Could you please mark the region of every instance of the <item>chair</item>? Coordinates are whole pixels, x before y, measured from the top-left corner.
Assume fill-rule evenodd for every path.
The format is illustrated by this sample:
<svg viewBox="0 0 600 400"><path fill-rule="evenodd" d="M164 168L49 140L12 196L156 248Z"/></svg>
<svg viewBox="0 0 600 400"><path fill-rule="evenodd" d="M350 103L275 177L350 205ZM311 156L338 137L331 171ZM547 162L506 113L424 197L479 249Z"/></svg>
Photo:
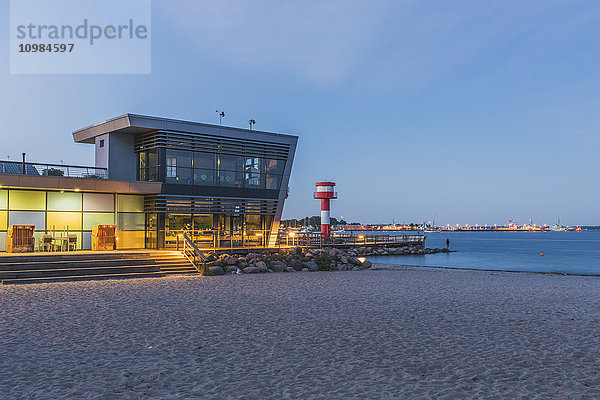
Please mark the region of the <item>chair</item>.
<svg viewBox="0 0 600 400"><path fill-rule="evenodd" d="M48 251L52 251L52 235L48 234L44 234L39 240L39 246L40 250L44 252Z"/></svg>
<svg viewBox="0 0 600 400"><path fill-rule="evenodd" d="M69 234L68 236L67 251L70 251L72 247L74 251L77 250L77 235L73 234Z"/></svg>

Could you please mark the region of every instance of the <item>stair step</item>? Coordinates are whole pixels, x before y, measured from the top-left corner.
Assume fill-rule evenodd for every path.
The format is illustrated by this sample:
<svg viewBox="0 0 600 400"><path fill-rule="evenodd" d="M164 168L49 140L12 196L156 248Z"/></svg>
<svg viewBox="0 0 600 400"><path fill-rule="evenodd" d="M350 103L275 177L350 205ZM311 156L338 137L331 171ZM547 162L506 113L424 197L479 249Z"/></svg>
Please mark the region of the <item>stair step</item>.
<svg viewBox="0 0 600 400"><path fill-rule="evenodd" d="M139 278L151 278L164 277L168 275L161 272L144 272L140 273L115 274L103 275L87 275L83 276L79 275L70 276L52 277L26 278L8 279L2 281L2 284L36 283L65 282L76 281L93 280L116 279Z"/></svg>
<svg viewBox="0 0 600 400"><path fill-rule="evenodd" d="M119 273L134 273L155 272L159 272L160 270L156 265L145 265L132 267L128 266L99 268L75 269L70 268L66 269L40 270L33 270L2 272L0 274L0 280L27 278L46 277L77 276L104 275L109 275Z"/></svg>
<svg viewBox="0 0 600 400"><path fill-rule="evenodd" d="M60 253L56 254L16 255L0 256L0 281L6 284L17 283L30 283L120 278L139 277L157 277L178 274L198 274L197 270L182 253L170 251L138 251L134 252L96 253L91 252L64 254Z"/></svg>

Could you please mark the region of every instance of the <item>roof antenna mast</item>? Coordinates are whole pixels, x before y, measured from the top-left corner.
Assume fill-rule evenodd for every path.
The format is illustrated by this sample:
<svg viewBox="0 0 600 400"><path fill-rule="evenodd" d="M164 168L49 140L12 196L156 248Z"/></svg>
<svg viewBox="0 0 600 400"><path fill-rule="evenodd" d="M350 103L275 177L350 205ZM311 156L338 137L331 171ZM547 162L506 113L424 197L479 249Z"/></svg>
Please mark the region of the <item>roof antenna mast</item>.
<svg viewBox="0 0 600 400"><path fill-rule="evenodd" d="M225 117L225 113L222 111L216 110L216 114L217 112L219 116L219 124L221 127L222 123L222 118Z"/></svg>

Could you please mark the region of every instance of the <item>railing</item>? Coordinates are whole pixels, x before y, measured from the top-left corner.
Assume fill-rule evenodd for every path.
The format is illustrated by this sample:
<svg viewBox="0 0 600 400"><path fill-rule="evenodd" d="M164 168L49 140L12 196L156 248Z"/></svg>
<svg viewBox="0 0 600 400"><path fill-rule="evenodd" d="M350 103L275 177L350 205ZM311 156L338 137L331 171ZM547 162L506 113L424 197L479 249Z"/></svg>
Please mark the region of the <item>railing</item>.
<svg viewBox="0 0 600 400"><path fill-rule="evenodd" d="M425 243L426 236L418 232L415 234L391 235L375 234L339 234L333 233L330 237L325 237L319 232L308 232L302 233L294 232L293 234L281 233L278 238L278 244L281 246L320 247L327 246L349 246L372 245L410 245L414 244L421 245Z"/></svg>
<svg viewBox="0 0 600 400"><path fill-rule="evenodd" d="M208 259L198 248L188 236L187 234L183 234L183 254L202 275L207 275L207 265ZM202 261L202 268L198 265Z"/></svg>
<svg viewBox="0 0 600 400"><path fill-rule="evenodd" d="M56 164L51 164L9 161L0 161L0 174L12 174L36 176L48 176L93 179L107 179L107 168Z"/></svg>
<svg viewBox="0 0 600 400"><path fill-rule="evenodd" d="M165 247L170 248L176 247L179 250L183 235L186 234L191 241L199 248L205 250L219 250L230 249L230 250L243 248L247 249L254 248L266 248L270 234L270 230L245 230L247 231L237 230L233 231L227 230L209 230L211 229L199 230L187 229L185 230L171 230L165 231Z"/></svg>

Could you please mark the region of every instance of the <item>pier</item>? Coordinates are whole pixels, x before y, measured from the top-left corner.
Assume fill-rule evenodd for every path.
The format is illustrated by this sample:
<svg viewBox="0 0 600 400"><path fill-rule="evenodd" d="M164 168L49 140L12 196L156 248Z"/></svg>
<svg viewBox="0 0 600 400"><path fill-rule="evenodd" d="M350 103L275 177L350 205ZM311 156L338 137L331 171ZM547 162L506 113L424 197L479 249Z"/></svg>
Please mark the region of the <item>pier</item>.
<svg viewBox="0 0 600 400"><path fill-rule="evenodd" d="M425 247L426 236L420 232L416 232L408 234L394 235L357 233L333 233L329 236L326 236L321 233L309 232L290 232L286 234L280 234L278 238L278 245L289 247L307 247L311 248L334 247L345 248L363 246L384 246L393 247L406 246Z"/></svg>

